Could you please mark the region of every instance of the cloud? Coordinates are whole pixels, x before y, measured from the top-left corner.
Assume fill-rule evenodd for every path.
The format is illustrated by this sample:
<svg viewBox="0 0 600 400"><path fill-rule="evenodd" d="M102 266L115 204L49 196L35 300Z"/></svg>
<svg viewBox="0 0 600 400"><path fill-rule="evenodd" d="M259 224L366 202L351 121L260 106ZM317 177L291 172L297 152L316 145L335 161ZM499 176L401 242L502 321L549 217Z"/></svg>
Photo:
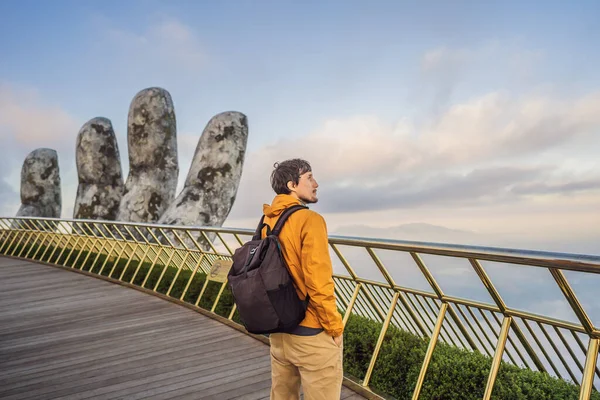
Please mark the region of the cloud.
<svg viewBox="0 0 600 400"><path fill-rule="evenodd" d="M546 97L530 96L516 99L504 93L491 93L468 102L452 106L441 118L424 128L423 143L446 163L457 164L502 157L514 157L533 152L542 151L569 141L581 136L597 133L600 126L600 92L576 99L558 99Z"/></svg>
<svg viewBox="0 0 600 400"><path fill-rule="evenodd" d="M456 49L456 50L443 47L430 50L424 53L421 62L421 66L422 72L428 73L433 72L453 70L455 71L464 65L473 54L465 49Z"/></svg>
<svg viewBox="0 0 600 400"><path fill-rule="evenodd" d="M433 89L433 97L434 111L438 111L440 107L446 105L449 101L456 87L468 69L468 66L474 56L473 52L465 49L452 49L443 47L431 50L425 53L421 60L421 76L424 86Z"/></svg>
<svg viewBox="0 0 600 400"><path fill-rule="evenodd" d="M542 182L515 185L512 189L514 193L527 195L560 194L569 194L588 191L600 190L600 177L595 178L561 183L552 183L550 184Z"/></svg>
<svg viewBox="0 0 600 400"><path fill-rule="evenodd" d="M321 210L329 212L363 211L403 207L425 207L435 204L487 205L519 201L526 195L546 195L570 192L597 192L600 170L594 166L584 177L579 171L573 171L561 160L571 157L594 160L599 150L598 139L600 132L600 92L593 93L577 98L560 98L535 95L513 96L507 93L492 92L446 108L442 115L419 122L406 118L390 123L370 115L328 120L310 134L300 138L283 139L248 155L237 203L233 213L239 217L247 214L272 198L268 180L274 162L295 157L305 158L310 161L320 184ZM568 150L569 145L578 143L579 147Z"/></svg>
<svg viewBox="0 0 600 400"><path fill-rule="evenodd" d="M431 107L428 111L438 115L459 96L464 96L465 92L472 93L474 86L479 90L493 90L498 87L517 90L527 90L530 83L539 82L540 72L546 70L542 64L546 56L545 51L538 49L524 48L523 44L517 40L494 40L485 42L481 45L467 48L455 47L437 47L424 52L420 60L419 78L411 96L415 99L420 99L427 103L431 102Z"/></svg>
<svg viewBox="0 0 600 400"><path fill-rule="evenodd" d="M452 76L465 76L473 71L488 74L493 71L482 69L482 65L495 65L497 69L515 76L527 76L546 58L546 52L541 49L524 48L524 43L517 40L492 40L485 42L478 46L468 47L437 47L424 52L420 61L420 71L422 75L432 79L441 75Z"/></svg>
<svg viewBox="0 0 600 400"><path fill-rule="evenodd" d="M524 78L528 78L534 75L537 68L546 56L544 52L540 50L522 50L513 52L510 57L508 57L510 67L517 77Z"/></svg>
<svg viewBox="0 0 600 400"><path fill-rule="evenodd" d="M19 146L33 149L41 147L55 148L67 145L74 148L75 138L80 127L75 118L60 106L43 100L38 92L33 89L16 87L0 83L0 133L4 144L10 141Z"/></svg>
<svg viewBox="0 0 600 400"><path fill-rule="evenodd" d="M370 188L357 185L345 187L330 186L322 189L322 197L324 201L323 210L327 212L355 212L381 209L428 207L435 205L442 205L481 206L495 203L516 201L519 199L511 189L515 183L532 180L542 179L547 172L546 168L521 168L505 166L499 167L476 169L464 174L452 173L441 173L422 176L418 175L399 177L386 185Z"/></svg>
<svg viewBox="0 0 600 400"><path fill-rule="evenodd" d="M150 24L150 28L141 33L119 28L108 28L107 36L111 46L121 53L121 59L126 60L128 66L135 65L147 67L149 65L168 67L176 66L191 72L203 67L207 61L207 56L200 42L193 29L175 18L163 17L158 22Z"/></svg>
<svg viewBox="0 0 600 400"><path fill-rule="evenodd" d="M439 118L433 118L419 125L405 120L392 124L386 123L373 116L361 116L340 120L333 119L325 122L321 128L300 139L282 142L263 149L261 156L269 159L280 158L292 153L310 154L312 159L323 164L319 174L326 179L345 180L358 180L362 177L380 179L375 175L414 172L442 168L466 166L480 162L509 160L552 148L580 137L594 135L600 128L600 93L573 100L535 97L513 98L507 94L491 93L463 103L452 106Z"/></svg>

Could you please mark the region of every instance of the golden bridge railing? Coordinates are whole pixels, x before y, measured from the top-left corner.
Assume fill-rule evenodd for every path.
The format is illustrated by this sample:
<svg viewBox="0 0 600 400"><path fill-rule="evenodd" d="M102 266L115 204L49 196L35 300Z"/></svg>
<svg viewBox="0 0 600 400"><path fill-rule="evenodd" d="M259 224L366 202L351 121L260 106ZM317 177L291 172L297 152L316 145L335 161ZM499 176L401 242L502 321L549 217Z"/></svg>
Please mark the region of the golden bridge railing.
<svg viewBox="0 0 600 400"><path fill-rule="evenodd" d="M600 274L600 257L542 252L387 240L330 237L331 254L336 268L335 280L338 303L346 324L351 314L360 315L381 323L380 333L364 377L359 377L361 386L368 388L387 331L391 325L428 339L429 343L413 393L413 399L418 399L436 344L441 341L457 347L482 353L491 357L492 361L483 398L490 399L502 361L553 375L580 385L580 400L589 399L594 388L598 389L600 373L597 367L600 333L579 300L564 271L572 271L587 274ZM230 320L236 320L235 306L231 299L221 310L226 283L209 275L217 260L230 260L234 250L251 237L252 230L222 228L190 227L83 220L29 218L0 218L0 254L74 268L132 284L218 312ZM577 322L571 322L508 307L484 266L485 261L546 270L562 293L577 318ZM424 260L425 255L439 256L462 261L472 269L492 301L484 302L447 295ZM404 286L391 275L399 260L391 267L382 261L384 251L394 255L405 254L423 276L431 290L418 289ZM364 276L356 272L356 266L364 267L365 262L370 262L382 279ZM369 257L359 262L351 256L356 250Z"/></svg>

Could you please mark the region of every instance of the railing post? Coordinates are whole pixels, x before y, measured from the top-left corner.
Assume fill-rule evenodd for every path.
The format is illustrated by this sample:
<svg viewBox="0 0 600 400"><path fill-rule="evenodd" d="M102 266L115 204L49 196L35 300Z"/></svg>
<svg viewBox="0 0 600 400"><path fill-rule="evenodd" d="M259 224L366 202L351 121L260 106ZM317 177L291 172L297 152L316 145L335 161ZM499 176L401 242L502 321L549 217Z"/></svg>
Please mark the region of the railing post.
<svg viewBox="0 0 600 400"><path fill-rule="evenodd" d="M589 400L592 392L599 349L599 345L600 339L590 338L587 351L585 367L582 378L580 389L580 393L579 400Z"/></svg>
<svg viewBox="0 0 600 400"><path fill-rule="evenodd" d="M501 363L503 354L505 347L510 327L512 321L512 317L508 316L503 318L503 322L497 344L488 379L486 386L484 395L482 400L489 400L491 397L493 389Z"/></svg>
<svg viewBox="0 0 600 400"><path fill-rule="evenodd" d="M367 388L377 359L379 353L388 328L396 306L400 294L399 292L395 292L389 309L385 320L382 326L379 337L377 342L369 365L362 385Z"/></svg>
<svg viewBox="0 0 600 400"><path fill-rule="evenodd" d="M210 311L214 313L219 301L222 294L227 285L227 282L223 282L221 287L214 302L212 307Z"/></svg>
<svg viewBox="0 0 600 400"><path fill-rule="evenodd" d="M184 298L191 284L191 283L196 275L198 270L200 267L204 257L204 253L200 254L200 258L197 262L195 267L191 274L189 279L179 299L180 301L184 301Z"/></svg>
<svg viewBox="0 0 600 400"><path fill-rule="evenodd" d="M354 305L360 291L362 285L363 284L359 282L356 286L353 292L353 294L347 307L343 319L343 325L346 326L348 320L351 314Z"/></svg>
<svg viewBox="0 0 600 400"><path fill-rule="evenodd" d="M176 274L172 281L166 294L168 296L169 296L180 274L184 267L188 257L189 257L189 249L182 261L181 265L180 265Z"/></svg>
<svg viewBox="0 0 600 400"><path fill-rule="evenodd" d="M426 352L424 360L421 368L419 376L416 383L415 389L413 393L412 400L417 400L419 397L421 391L425 376L437 342L442 326L445 316L448 305L447 303L442 303L438 316L436 324L434 328L432 336Z"/></svg>

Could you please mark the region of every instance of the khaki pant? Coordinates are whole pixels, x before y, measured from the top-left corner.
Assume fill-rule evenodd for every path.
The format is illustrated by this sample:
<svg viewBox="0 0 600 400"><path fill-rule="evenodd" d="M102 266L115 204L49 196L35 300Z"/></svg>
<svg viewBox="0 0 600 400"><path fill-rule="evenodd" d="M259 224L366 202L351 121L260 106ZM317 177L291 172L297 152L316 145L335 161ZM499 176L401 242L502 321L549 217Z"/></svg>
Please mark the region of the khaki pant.
<svg viewBox="0 0 600 400"><path fill-rule="evenodd" d="M300 396L300 385L302 385L305 400L336 400L340 399L343 376L343 367L342 363L343 351L343 345L338 347L331 336L322 331L319 335L309 336L301 336L282 333L270 334L270 347L272 375L271 400L298 400Z"/></svg>

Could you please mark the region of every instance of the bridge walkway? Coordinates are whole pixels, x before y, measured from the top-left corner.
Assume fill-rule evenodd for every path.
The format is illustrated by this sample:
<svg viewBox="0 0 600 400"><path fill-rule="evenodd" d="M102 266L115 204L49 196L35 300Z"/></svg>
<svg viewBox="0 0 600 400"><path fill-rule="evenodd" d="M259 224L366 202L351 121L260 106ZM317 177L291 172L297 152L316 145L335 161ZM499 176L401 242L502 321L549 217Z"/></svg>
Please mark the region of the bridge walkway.
<svg viewBox="0 0 600 400"><path fill-rule="evenodd" d="M268 399L270 388L270 366L268 345L220 322L194 311L139 291L58 268L12 258L0 257L0 398L5 400L36 399ZM351 400L364 398L344 386L341 398Z"/></svg>

